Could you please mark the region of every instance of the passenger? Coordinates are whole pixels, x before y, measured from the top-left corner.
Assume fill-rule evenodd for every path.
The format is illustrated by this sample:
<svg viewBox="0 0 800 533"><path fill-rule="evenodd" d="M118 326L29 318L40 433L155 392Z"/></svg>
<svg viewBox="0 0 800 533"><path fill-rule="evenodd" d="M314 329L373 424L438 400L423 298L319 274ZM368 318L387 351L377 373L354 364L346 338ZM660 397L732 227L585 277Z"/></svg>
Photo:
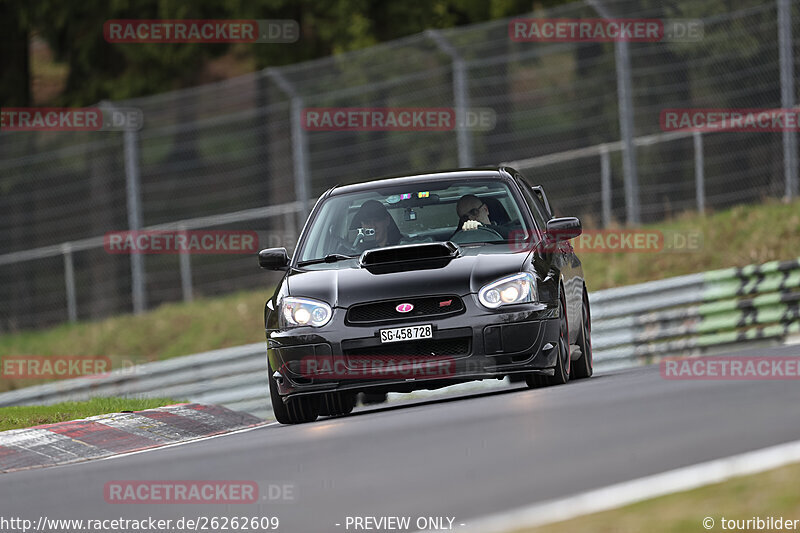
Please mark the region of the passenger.
<svg viewBox="0 0 800 533"><path fill-rule="evenodd" d="M403 236L394 220L381 202L374 200L368 200L361 205L352 222L351 228L355 229L359 228L375 230L374 241L369 242L370 247L378 247L391 246L399 244ZM364 245L368 242L364 240Z"/></svg>

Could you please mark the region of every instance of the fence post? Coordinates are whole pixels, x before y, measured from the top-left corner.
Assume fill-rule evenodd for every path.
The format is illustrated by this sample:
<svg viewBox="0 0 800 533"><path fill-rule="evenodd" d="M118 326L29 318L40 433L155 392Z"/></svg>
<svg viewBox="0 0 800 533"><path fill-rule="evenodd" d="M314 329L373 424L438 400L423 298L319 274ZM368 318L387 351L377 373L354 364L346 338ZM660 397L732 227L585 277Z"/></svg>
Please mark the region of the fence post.
<svg viewBox="0 0 800 533"><path fill-rule="evenodd" d="M439 32L434 30L426 30L425 34L430 37L441 51L451 57L452 64L454 103L457 121L456 128L458 154L458 166L464 168L473 166L472 139L466 122L469 103L467 68L466 64L456 48L451 45Z"/></svg>
<svg viewBox="0 0 800 533"><path fill-rule="evenodd" d="M627 221L629 225L636 225L640 223L641 218L636 147L633 140L634 128L634 112L632 98L631 68L630 63L628 41L617 41L615 51L617 68L619 109L623 146L622 156L626 195Z"/></svg>
<svg viewBox="0 0 800 533"><path fill-rule="evenodd" d="M791 0L777 0L778 14L779 52L781 91L781 104L783 109L790 109L794 107L794 69L792 31ZM785 184L785 195L789 200L798 195L798 161L796 133L792 128L785 128L782 134L784 162Z"/></svg>
<svg viewBox="0 0 800 533"><path fill-rule="evenodd" d="M64 242L61 247L64 261L65 284L68 320L71 322L77 322L77 317L76 290L75 285L73 257L71 244L68 242Z"/></svg>
<svg viewBox="0 0 800 533"><path fill-rule="evenodd" d="M698 213L704 214L705 210L705 195L704 172L704 162L703 141L701 132L695 131L693 134L695 173L696 197Z"/></svg>
<svg viewBox="0 0 800 533"><path fill-rule="evenodd" d="M140 189L139 158L138 131L127 128L124 132L124 154L126 181L128 226L130 231L139 231L142 227L142 219ZM137 314L142 313L146 308L145 278L144 257L141 253L130 253L132 284L132 296L133 312Z"/></svg>
<svg viewBox="0 0 800 533"><path fill-rule="evenodd" d="M193 291L192 280L191 259L190 254L187 249L186 251L178 250L182 292L184 302L189 302L193 301ZM179 234L186 235L186 229L184 225L179 225Z"/></svg>
<svg viewBox="0 0 800 533"><path fill-rule="evenodd" d="M611 223L612 216L611 203L611 172L610 157L607 145L603 145L600 152L601 160L601 192L602 214L602 219L603 227L608 227Z"/></svg>
<svg viewBox="0 0 800 533"><path fill-rule="evenodd" d="M641 210L640 205L636 148L633 140L634 130L634 109L632 99L631 67L628 41L618 39L615 43L615 63L617 79L618 108L620 127L622 138L622 157L626 202L626 216L628 225L636 225L640 223ZM611 19L615 18L600 0L588 0L589 4L604 18Z"/></svg>
<svg viewBox="0 0 800 533"><path fill-rule="evenodd" d="M308 214L308 206L310 186L310 178L307 143L307 137L302 125L302 115L304 107L304 102L291 83L278 69L268 68L263 71L290 99L292 151L293 155L295 197L302 205L297 217L298 227L302 227Z"/></svg>

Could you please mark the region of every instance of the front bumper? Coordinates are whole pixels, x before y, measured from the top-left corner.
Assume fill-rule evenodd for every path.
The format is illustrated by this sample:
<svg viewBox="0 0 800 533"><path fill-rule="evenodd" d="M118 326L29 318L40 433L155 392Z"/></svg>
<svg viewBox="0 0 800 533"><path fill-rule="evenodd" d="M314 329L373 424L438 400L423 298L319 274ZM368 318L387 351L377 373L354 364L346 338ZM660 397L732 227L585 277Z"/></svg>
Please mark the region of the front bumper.
<svg viewBox="0 0 800 533"><path fill-rule="evenodd" d="M464 313L444 318L430 317L388 324L357 326L345 324L346 308L335 308L330 322L322 328L302 327L279 330L267 330L269 367L279 372L278 393L286 399L297 395L336 391L401 392L440 387L471 380L499 378L508 374L529 372L552 373L556 363L559 328L559 308L557 304L533 303L510 306L494 310L483 308L472 293L462 297L465 308ZM385 344L380 341L380 329L432 324L433 339ZM365 360L385 361L387 356L396 363L392 368L397 371L378 375L357 370ZM310 372L307 362L312 360L321 373ZM429 347L432 355L423 353ZM324 370L336 369L332 374Z"/></svg>

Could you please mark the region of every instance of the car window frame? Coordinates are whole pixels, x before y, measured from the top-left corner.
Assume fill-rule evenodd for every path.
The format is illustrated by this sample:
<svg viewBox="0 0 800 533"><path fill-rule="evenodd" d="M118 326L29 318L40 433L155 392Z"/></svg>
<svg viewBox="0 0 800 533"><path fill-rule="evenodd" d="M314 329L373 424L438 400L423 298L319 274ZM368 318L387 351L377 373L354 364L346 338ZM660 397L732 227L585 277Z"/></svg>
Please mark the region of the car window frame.
<svg viewBox="0 0 800 533"><path fill-rule="evenodd" d="M534 193L527 184L526 182L517 177L518 184L522 190L523 196L528 207L539 231L544 232L546 228L547 221L552 218L547 211L542 205ZM542 221L542 224L539 223L539 217Z"/></svg>
<svg viewBox="0 0 800 533"><path fill-rule="evenodd" d="M521 223L529 228L538 227L531 213L524 195L520 188L524 188L510 173L501 170L494 175L476 176L450 176L439 181L467 182L472 181L499 181L508 187L511 196L517 204L523 219ZM304 248L313 227L322 210L324 202L339 195L334 194L336 187L325 192L316 202L304 225L289 263L289 268L296 268L299 261L299 255L297 251ZM417 180L408 182L409 186L417 185Z"/></svg>

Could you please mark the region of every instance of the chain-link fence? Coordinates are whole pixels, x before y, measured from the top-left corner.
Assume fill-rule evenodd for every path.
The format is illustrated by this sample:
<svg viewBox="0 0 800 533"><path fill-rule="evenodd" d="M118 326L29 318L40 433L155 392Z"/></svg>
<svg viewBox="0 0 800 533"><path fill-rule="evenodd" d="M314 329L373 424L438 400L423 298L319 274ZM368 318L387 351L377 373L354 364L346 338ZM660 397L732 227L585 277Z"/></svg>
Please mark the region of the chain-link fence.
<svg viewBox="0 0 800 533"><path fill-rule="evenodd" d="M258 270L254 255L115 255L103 250L103 235L110 231L146 228L229 229L258 231L262 247L284 245L291 249L310 202L330 186L414 171L507 163L544 186L558 213L582 216L590 225L659 220L686 209L715 208L796 192L796 139L783 133L663 133L658 118L664 108L774 108L795 106L800 39L800 4L787 0L690 1L630 0L587 0L533 13L529 17L594 18L608 15L629 18L700 19L704 38L695 42L517 42L509 37L509 19L416 35L356 52L260 72L201 87L104 105L140 108L145 126L137 132L0 132L0 332L146 309L164 302L242 290L264 290L276 277ZM300 125L304 108L403 107L491 108L497 121L490 130L418 131L307 131Z"/></svg>

